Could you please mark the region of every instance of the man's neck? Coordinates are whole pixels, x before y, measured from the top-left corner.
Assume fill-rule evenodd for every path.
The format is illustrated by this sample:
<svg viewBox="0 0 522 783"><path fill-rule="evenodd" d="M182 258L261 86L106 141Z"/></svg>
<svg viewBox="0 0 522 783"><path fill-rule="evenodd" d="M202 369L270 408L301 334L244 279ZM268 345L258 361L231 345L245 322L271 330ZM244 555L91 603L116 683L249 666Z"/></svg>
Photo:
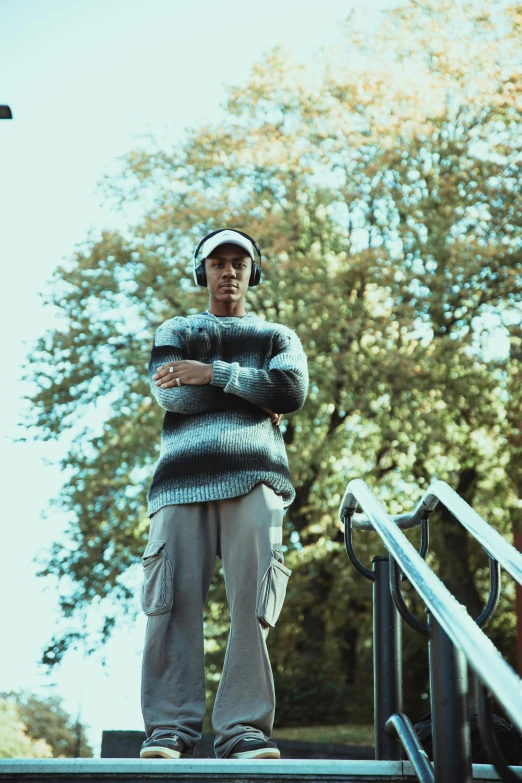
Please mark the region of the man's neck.
<svg viewBox="0 0 522 783"><path fill-rule="evenodd" d="M240 312L231 312L227 313L219 312L215 312L209 307L207 310L207 312L217 317L243 317L247 315L246 311Z"/></svg>

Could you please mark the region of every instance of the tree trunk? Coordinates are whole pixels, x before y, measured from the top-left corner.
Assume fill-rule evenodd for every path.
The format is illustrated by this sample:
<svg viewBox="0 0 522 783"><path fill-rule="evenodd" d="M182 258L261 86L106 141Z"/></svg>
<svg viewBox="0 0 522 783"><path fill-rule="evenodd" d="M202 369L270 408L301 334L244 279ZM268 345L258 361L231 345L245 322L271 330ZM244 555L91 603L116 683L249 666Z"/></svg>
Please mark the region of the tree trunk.
<svg viewBox="0 0 522 783"><path fill-rule="evenodd" d="M474 569L472 565L470 555L473 547L480 548L471 535L446 507L440 503L431 521L431 528L438 553L439 571L440 577L459 602L465 605L469 613L475 618L482 610L482 602L476 587L474 579ZM461 472L456 492L471 505L477 479L477 470L473 467L466 468Z"/></svg>

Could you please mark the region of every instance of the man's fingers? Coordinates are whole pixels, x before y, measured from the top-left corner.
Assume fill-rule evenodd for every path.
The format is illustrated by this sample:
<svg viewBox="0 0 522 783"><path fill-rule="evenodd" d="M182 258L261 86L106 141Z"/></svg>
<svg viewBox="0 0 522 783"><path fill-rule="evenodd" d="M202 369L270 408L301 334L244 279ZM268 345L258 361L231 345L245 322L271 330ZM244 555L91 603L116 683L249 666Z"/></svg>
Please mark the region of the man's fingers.
<svg viewBox="0 0 522 783"><path fill-rule="evenodd" d="M157 369L156 373L153 377L153 379L156 379L161 378L167 375L171 375L173 374L169 372L169 367L174 367L174 372L176 369L176 363L173 363L161 366Z"/></svg>
<svg viewBox="0 0 522 783"><path fill-rule="evenodd" d="M270 415L272 423L277 424L279 424L281 420L283 414L276 414L269 408L262 407L263 411L264 410Z"/></svg>
<svg viewBox="0 0 522 783"><path fill-rule="evenodd" d="M174 381L166 381L160 384L162 385L159 387L164 389L179 385Z"/></svg>

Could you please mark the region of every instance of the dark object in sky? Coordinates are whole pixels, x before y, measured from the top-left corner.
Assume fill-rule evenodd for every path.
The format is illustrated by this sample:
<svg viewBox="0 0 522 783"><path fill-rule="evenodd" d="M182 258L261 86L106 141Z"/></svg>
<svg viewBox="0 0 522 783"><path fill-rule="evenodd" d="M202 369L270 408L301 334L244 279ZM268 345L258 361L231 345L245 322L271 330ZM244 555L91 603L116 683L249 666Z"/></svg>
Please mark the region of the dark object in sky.
<svg viewBox="0 0 522 783"><path fill-rule="evenodd" d="M12 119L12 113L10 107L7 105L0 105L0 119Z"/></svg>

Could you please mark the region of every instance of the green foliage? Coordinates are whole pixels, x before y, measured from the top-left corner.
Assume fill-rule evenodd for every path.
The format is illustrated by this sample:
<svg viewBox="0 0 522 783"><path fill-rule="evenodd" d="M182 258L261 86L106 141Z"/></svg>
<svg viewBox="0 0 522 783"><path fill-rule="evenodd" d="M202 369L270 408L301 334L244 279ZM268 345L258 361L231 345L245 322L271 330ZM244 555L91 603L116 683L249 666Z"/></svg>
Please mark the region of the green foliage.
<svg viewBox="0 0 522 783"><path fill-rule="evenodd" d="M323 725L301 726L293 728L288 728L274 729L272 736L273 740L284 739L295 740L303 742L340 743L348 745L363 746L372 746L374 742L374 729L373 724L369 725L353 724L333 724L328 725Z"/></svg>
<svg viewBox="0 0 522 783"><path fill-rule="evenodd" d="M11 691L0 694L0 705L4 705L5 715L17 716L23 726L27 744L31 743L31 747L39 751L31 754L22 753L18 755L28 755L42 757L69 758L80 757L93 757L93 749L87 741L85 735L85 726L78 721L73 719L62 706L62 699L57 696L43 698L23 690L18 692Z"/></svg>
<svg viewBox="0 0 522 783"><path fill-rule="evenodd" d="M191 283L191 252L203 234L218 227L238 227L254 235L263 252L263 281L248 294L248 309L297 330L309 357L310 391L304 408L281 422L297 496L284 521L288 564L293 572L283 613L270 641L278 694L278 721L371 720L371 597L368 585L349 565L337 512L347 480L363 476L392 514L410 510L433 479L444 479L508 538L520 511L522 480L520 303L522 286L520 140L522 76L516 65L522 27L519 7L481 1L464 5L441 0L412 1L386 13L376 35L367 41L352 13L345 19L346 45L326 56L320 74L291 63L283 48L275 47L254 67L247 85L230 87L222 124L193 129L170 151L152 143L122 158L121 175L105 182L107 197L135 216L122 231L106 229L77 248L68 265L58 265L46 301L60 310L64 324L41 337L31 354L26 377L38 382L27 420L43 440L75 433L62 465L68 476L57 504L73 514L67 542L55 542L40 573L62 579L62 614L72 618L91 601L114 600L119 612L107 612L100 640L107 640L119 614L137 610L137 599L123 579L130 566L138 562L147 537L146 493L159 451L162 410L150 397L146 369L153 331L167 317L200 312L207 307L206 294ZM433 518L431 563L473 614L486 598L485 555L441 508ZM211 696L222 667L227 632L225 596L218 569L205 611ZM424 640L405 636L406 695L414 715L425 709ZM509 660L514 661L513 591L506 591L491 633ZM52 640L42 659L55 665L73 640L88 635L81 629ZM382 551L374 535L360 533L355 544L363 561ZM107 412L100 432L88 427L89 415L103 404ZM491 352L492 323L507 350ZM414 595L407 600L422 614Z"/></svg>
<svg viewBox="0 0 522 783"><path fill-rule="evenodd" d="M16 704L4 698L0 698L0 758L52 758L52 748L42 739L32 739L27 732Z"/></svg>

